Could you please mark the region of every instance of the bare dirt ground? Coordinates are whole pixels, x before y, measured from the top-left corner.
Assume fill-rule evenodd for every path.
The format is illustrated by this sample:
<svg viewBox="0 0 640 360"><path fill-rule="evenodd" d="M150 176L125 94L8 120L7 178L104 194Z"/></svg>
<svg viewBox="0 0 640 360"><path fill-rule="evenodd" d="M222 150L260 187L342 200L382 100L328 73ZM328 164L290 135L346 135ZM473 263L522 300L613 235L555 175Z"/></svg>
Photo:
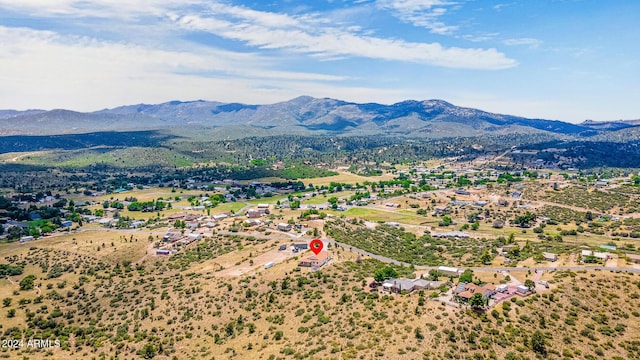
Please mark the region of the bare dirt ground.
<svg viewBox="0 0 640 360"><path fill-rule="evenodd" d="M249 261L245 261L239 265L233 265L217 273L219 276L239 276L256 270L257 269L264 269L264 265L270 262L277 264L275 266L285 260L297 256L304 255L308 252L293 253L290 249L280 251L276 248L253 258L253 265L250 265Z"/></svg>

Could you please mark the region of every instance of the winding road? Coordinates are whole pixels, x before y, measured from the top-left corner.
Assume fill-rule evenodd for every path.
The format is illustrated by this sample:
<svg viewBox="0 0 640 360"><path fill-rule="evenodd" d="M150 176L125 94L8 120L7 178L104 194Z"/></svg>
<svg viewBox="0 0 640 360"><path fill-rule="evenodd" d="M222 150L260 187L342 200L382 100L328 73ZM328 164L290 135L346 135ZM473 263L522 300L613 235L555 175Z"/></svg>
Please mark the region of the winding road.
<svg viewBox="0 0 640 360"><path fill-rule="evenodd" d="M640 273L640 268L606 267L608 266L560 266L558 267L463 267L476 271L529 271L542 270L547 272L552 271L608 271L619 272ZM334 240L323 238L324 244L329 244L340 247L358 254L365 256L387 263L408 267L413 265L380 255L374 254L347 244L338 242ZM297 237L292 234L287 234L283 233L266 235L258 234L226 232L221 231L217 234L226 235L251 236L255 238L274 240L289 240L298 239L310 242L310 238ZM439 266L414 266L416 270L425 270L438 269Z"/></svg>

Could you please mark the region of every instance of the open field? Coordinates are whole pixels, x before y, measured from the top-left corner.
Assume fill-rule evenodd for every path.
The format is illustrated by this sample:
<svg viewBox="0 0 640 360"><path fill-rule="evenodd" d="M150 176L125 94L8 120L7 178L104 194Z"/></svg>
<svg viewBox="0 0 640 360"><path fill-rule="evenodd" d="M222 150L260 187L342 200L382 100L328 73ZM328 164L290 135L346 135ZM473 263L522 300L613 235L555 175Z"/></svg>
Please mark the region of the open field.
<svg viewBox="0 0 640 360"><path fill-rule="evenodd" d="M395 177L391 174L387 174L380 176L376 176L368 177L362 176L347 172L339 172L339 175L318 178L304 179L303 181L306 185L311 184L315 186L320 186L324 185L328 186L331 182L340 183L347 183L351 184L369 182L377 182L381 180L389 180Z"/></svg>
<svg viewBox="0 0 640 360"><path fill-rule="evenodd" d="M349 217L356 217L372 221L381 222L395 222L418 225L426 221L424 217L416 215L397 213L395 212L378 210L362 207L355 207L342 212L340 211L326 211L336 216L343 215Z"/></svg>

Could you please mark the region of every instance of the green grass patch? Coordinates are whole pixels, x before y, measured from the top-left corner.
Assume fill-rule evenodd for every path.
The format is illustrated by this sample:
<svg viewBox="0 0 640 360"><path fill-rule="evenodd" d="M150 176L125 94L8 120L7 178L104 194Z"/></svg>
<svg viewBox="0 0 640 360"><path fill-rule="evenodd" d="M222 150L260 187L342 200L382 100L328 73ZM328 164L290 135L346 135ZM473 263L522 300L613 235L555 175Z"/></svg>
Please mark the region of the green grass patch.
<svg viewBox="0 0 640 360"><path fill-rule="evenodd" d="M381 222L397 222L406 224L417 225L427 221L424 217L408 213L400 213L383 211L361 207L353 207L344 212L334 211L330 212L338 216L343 214L350 217L359 217L367 220Z"/></svg>

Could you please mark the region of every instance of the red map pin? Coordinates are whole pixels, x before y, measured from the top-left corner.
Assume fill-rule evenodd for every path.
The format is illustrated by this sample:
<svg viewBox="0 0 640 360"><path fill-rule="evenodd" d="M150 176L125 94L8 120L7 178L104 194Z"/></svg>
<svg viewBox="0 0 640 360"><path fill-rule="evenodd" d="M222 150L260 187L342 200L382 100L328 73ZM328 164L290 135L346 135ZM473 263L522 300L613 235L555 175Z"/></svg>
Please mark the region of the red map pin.
<svg viewBox="0 0 640 360"><path fill-rule="evenodd" d="M317 255L322 251L323 247L323 242L319 239L315 239L310 242L310 247L313 252Z"/></svg>

